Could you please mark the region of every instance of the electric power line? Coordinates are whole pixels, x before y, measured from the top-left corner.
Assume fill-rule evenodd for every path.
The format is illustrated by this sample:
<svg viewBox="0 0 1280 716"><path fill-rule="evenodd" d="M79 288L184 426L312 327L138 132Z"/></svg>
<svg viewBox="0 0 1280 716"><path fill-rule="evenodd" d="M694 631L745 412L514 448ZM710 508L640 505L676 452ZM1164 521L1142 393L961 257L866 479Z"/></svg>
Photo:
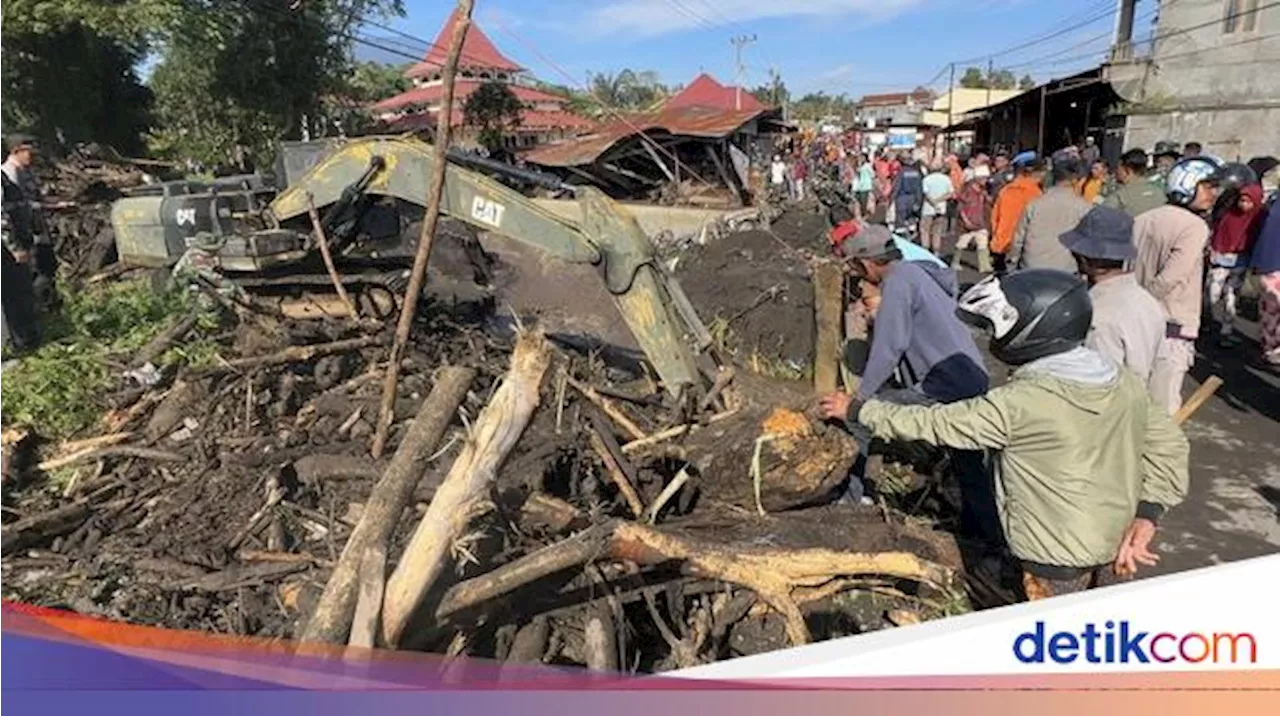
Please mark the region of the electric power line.
<svg viewBox="0 0 1280 716"><path fill-rule="evenodd" d="M1112 7L1111 9L1092 16L1085 20L1068 26L1059 30L1036 36L1019 44L991 53L953 62L958 65L986 60L991 60L995 58L1029 48L1048 40L1064 35L1075 30L1080 29L1117 13L1119 7Z"/></svg>
<svg viewBox="0 0 1280 716"><path fill-rule="evenodd" d="M1220 24L1223 19L1216 17L1212 20L1155 34L1146 40L1153 44L1161 40L1180 35L1199 29ZM1083 42L1068 48L1010 67L1016 68L1039 63L1043 60L1049 59L1068 51L1082 47L1097 41L1102 38L1109 37L1110 33L1095 36ZM1043 63L1045 65L1060 65L1075 61L1080 61L1096 57L1097 52L1091 52L1079 56ZM1241 17L1274 7L1280 6L1280 0L1277 0L1264 5L1259 5L1251 10L1242 11L1236 16ZM1203 51L1213 51L1223 46L1203 48ZM1144 15L1149 16L1160 9L1157 7Z"/></svg>

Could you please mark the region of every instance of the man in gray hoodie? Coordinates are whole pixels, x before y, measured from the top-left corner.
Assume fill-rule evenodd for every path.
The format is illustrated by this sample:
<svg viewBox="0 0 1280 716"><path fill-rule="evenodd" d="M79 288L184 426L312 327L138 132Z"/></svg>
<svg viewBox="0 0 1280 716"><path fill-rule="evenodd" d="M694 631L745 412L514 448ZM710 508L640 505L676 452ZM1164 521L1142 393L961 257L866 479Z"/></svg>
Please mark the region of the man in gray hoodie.
<svg viewBox="0 0 1280 716"><path fill-rule="evenodd" d="M902 404L949 403L982 395L989 388L989 378L971 332L956 316L957 285L954 272L944 266L924 261L905 261L887 227L868 224L841 245L841 252L861 279L880 289L880 302L875 314L869 349L856 395L834 393L822 398L824 408L872 398ZM997 542L994 495L979 452L957 451L952 457L964 499L961 528L971 534ZM856 422L848 427L857 441L863 464L871 438L870 431ZM862 498L861 470L856 467L850 486L850 497ZM897 371L905 388L891 388L888 384Z"/></svg>

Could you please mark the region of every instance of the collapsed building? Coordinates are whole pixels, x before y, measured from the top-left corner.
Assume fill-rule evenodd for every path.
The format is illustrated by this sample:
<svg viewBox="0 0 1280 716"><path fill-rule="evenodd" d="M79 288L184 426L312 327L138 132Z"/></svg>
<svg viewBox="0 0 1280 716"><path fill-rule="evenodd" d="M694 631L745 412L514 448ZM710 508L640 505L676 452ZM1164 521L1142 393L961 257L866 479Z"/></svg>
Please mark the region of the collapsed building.
<svg viewBox="0 0 1280 716"><path fill-rule="evenodd" d="M795 128L783 120L781 109L768 107L742 88L723 86L705 72L655 111L630 115L617 114L613 121L601 124L592 133L527 151L521 157L527 163L559 174L568 182L595 185L616 198L641 198L667 203L682 203L709 206L743 206L751 203L761 177L756 173L764 166L777 136Z"/></svg>

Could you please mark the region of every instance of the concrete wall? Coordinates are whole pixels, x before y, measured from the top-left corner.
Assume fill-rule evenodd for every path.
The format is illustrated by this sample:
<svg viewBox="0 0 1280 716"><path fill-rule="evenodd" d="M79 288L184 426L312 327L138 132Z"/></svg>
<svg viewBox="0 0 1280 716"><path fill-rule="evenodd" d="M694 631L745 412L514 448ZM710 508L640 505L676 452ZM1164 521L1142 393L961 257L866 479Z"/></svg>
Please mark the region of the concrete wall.
<svg viewBox="0 0 1280 716"><path fill-rule="evenodd" d="M1227 0L1182 0L1162 3L1155 33L1159 38L1151 47L1143 47L1139 32L1132 59L1118 59L1107 68L1107 77L1119 95L1134 105L1129 113L1128 145L1150 148L1155 140L1199 141L1216 153L1231 158L1280 153L1276 118L1280 105L1280 41L1272 36L1280 32L1280 7L1269 7L1256 12L1252 27L1246 30L1246 18L1238 18L1235 32L1226 32L1223 21ZM1239 7L1249 7L1248 0L1239 0ZM1259 0L1257 6L1266 6L1269 0Z"/></svg>
<svg viewBox="0 0 1280 716"><path fill-rule="evenodd" d="M1127 118L1126 134L1124 146L1151 148L1157 141L1170 139L1180 142L1194 139L1204 145L1205 151L1226 160L1246 160L1252 157L1266 155L1280 155L1280 107L1274 108L1188 111L1155 114L1131 115Z"/></svg>
<svg viewBox="0 0 1280 716"><path fill-rule="evenodd" d="M701 227L729 212L725 210L688 207L673 207L643 204L623 203L622 205L635 216L642 229L651 237L665 231L670 231L674 237L697 233ZM534 199L537 205L571 221L579 221L581 216L578 203L572 200Z"/></svg>

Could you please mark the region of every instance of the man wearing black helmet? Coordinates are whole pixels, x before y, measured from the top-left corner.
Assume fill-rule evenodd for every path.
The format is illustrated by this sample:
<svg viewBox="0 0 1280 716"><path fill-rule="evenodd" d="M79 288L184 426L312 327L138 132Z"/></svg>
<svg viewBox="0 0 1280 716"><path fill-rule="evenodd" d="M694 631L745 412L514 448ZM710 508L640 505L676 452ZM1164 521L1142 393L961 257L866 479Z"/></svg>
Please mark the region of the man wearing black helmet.
<svg viewBox="0 0 1280 716"><path fill-rule="evenodd" d="M1000 518L1011 553L1021 562L1026 596L1035 599L1096 587L1159 560L1150 548L1160 516L1183 499L1188 486L1189 442L1164 411L1152 404L1140 379L1084 345L1091 321L1091 304L1085 285L1069 274L1049 269L1030 269L999 277L989 277L966 292L959 301L960 316L991 331L993 355L1014 367L1009 382L977 398L928 407L889 404L875 399L853 402L842 419L863 423L879 438L924 442L960 449L997 449L996 484Z"/></svg>

